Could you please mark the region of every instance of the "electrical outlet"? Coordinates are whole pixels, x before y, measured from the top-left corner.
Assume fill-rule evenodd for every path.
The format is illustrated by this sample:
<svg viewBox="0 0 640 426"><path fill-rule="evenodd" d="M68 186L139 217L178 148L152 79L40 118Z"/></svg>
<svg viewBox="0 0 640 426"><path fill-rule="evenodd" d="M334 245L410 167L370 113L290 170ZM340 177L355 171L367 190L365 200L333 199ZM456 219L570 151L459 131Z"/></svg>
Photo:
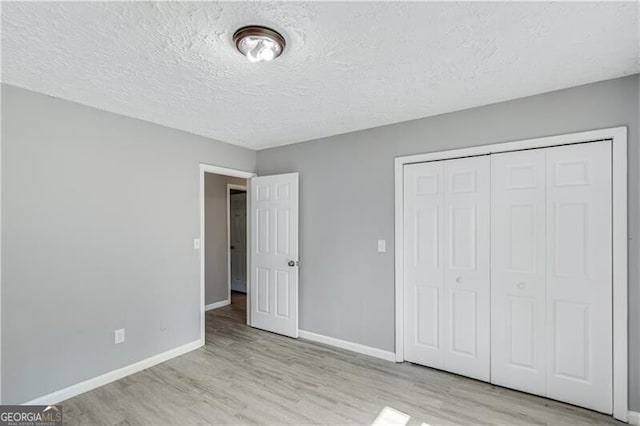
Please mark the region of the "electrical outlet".
<svg viewBox="0 0 640 426"><path fill-rule="evenodd" d="M119 344L124 342L125 340L125 330L123 327L122 329L118 329L114 331L114 334L115 344Z"/></svg>
<svg viewBox="0 0 640 426"><path fill-rule="evenodd" d="M384 253L385 251L386 253L386 240L378 240L378 252Z"/></svg>

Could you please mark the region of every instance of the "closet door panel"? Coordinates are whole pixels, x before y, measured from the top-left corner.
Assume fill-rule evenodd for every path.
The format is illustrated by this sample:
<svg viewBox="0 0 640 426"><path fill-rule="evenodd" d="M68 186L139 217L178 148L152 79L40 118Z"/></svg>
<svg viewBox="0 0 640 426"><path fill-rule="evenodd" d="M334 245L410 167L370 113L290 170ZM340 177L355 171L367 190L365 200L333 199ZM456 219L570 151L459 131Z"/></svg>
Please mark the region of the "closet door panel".
<svg viewBox="0 0 640 426"><path fill-rule="evenodd" d="M611 148L609 140L547 149L547 348L547 396L607 413L612 413L612 277Z"/></svg>
<svg viewBox="0 0 640 426"><path fill-rule="evenodd" d="M444 278L442 236L443 220L444 185L443 162L432 162L404 166L404 192L405 296L405 358L409 361L437 368L443 368L441 308Z"/></svg>
<svg viewBox="0 0 640 426"><path fill-rule="evenodd" d="M445 256L443 300L441 305L442 313L442 322L445 326L443 338L444 356L444 368L449 371L482 380L488 381L490 377L490 290L489 273L490 237L489 233L490 185L490 156L475 157L444 161L444 237L442 241Z"/></svg>
<svg viewBox="0 0 640 426"><path fill-rule="evenodd" d="M495 154L491 156L492 189L491 202L491 382L500 385L540 395L545 395L545 367L546 263L545 249L546 219L546 175L546 155L544 149Z"/></svg>

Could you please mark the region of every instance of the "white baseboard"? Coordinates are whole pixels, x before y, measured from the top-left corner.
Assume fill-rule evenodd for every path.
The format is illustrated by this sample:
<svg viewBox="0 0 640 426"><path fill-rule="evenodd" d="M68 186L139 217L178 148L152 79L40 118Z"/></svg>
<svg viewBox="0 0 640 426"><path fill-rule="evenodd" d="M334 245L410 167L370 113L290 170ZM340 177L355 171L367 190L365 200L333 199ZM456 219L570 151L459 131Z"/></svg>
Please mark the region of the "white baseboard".
<svg viewBox="0 0 640 426"><path fill-rule="evenodd" d="M630 411L629 410L628 417L628 424L636 426L640 426L640 412Z"/></svg>
<svg viewBox="0 0 640 426"><path fill-rule="evenodd" d="M299 337L308 340L329 345L366 355L393 362L395 362L395 353L343 340L303 330L299 330Z"/></svg>
<svg viewBox="0 0 640 426"><path fill-rule="evenodd" d="M49 405L56 404L78 395L89 391L143 370L174 358L201 347L204 344L200 339L192 342L153 356L140 361L87 380L54 392L24 403L21 405Z"/></svg>
<svg viewBox="0 0 640 426"><path fill-rule="evenodd" d="M205 311L213 310L216 309L229 305L231 302L228 300L222 300L224 301L216 302L211 304L205 305Z"/></svg>

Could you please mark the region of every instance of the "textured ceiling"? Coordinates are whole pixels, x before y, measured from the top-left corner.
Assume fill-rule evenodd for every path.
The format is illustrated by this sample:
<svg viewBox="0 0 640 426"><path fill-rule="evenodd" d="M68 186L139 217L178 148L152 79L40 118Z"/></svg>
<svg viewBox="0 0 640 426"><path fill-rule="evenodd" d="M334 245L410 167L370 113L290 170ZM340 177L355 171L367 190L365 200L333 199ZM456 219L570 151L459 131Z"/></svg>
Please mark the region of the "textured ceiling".
<svg viewBox="0 0 640 426"><path fill-rule="evenodd" d="M274 146L403 121L631 74L639 71L638 3L533 3L265 2L191 3L107 2L57 3L10 2L2 4L2 82L251 148ZM271 63L250 63L234 50L230 40L235 29L253 23L271 26L283 33L288 41L284 55Z"/></svg>

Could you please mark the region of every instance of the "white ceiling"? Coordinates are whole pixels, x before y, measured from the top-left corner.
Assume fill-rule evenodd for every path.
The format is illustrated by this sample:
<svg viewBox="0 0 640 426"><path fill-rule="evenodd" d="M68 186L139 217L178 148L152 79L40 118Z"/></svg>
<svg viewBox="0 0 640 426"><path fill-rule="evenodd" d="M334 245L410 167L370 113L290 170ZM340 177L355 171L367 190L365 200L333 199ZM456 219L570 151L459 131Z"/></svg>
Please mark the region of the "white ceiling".
<svg viewBox="0 0 640 426"><path fill-rule="evenodd" d="M2 4L2 80L6 83L251 148L275 146L398 122L636 73L640 70L639 50L638 3L560 3L268 2L149 3L145 2L53 3L11 2ZM230 40L235 29L248 24L268 25L282 32L289 41L284 55L271 63L250 63L234 49Z"/></svg>

